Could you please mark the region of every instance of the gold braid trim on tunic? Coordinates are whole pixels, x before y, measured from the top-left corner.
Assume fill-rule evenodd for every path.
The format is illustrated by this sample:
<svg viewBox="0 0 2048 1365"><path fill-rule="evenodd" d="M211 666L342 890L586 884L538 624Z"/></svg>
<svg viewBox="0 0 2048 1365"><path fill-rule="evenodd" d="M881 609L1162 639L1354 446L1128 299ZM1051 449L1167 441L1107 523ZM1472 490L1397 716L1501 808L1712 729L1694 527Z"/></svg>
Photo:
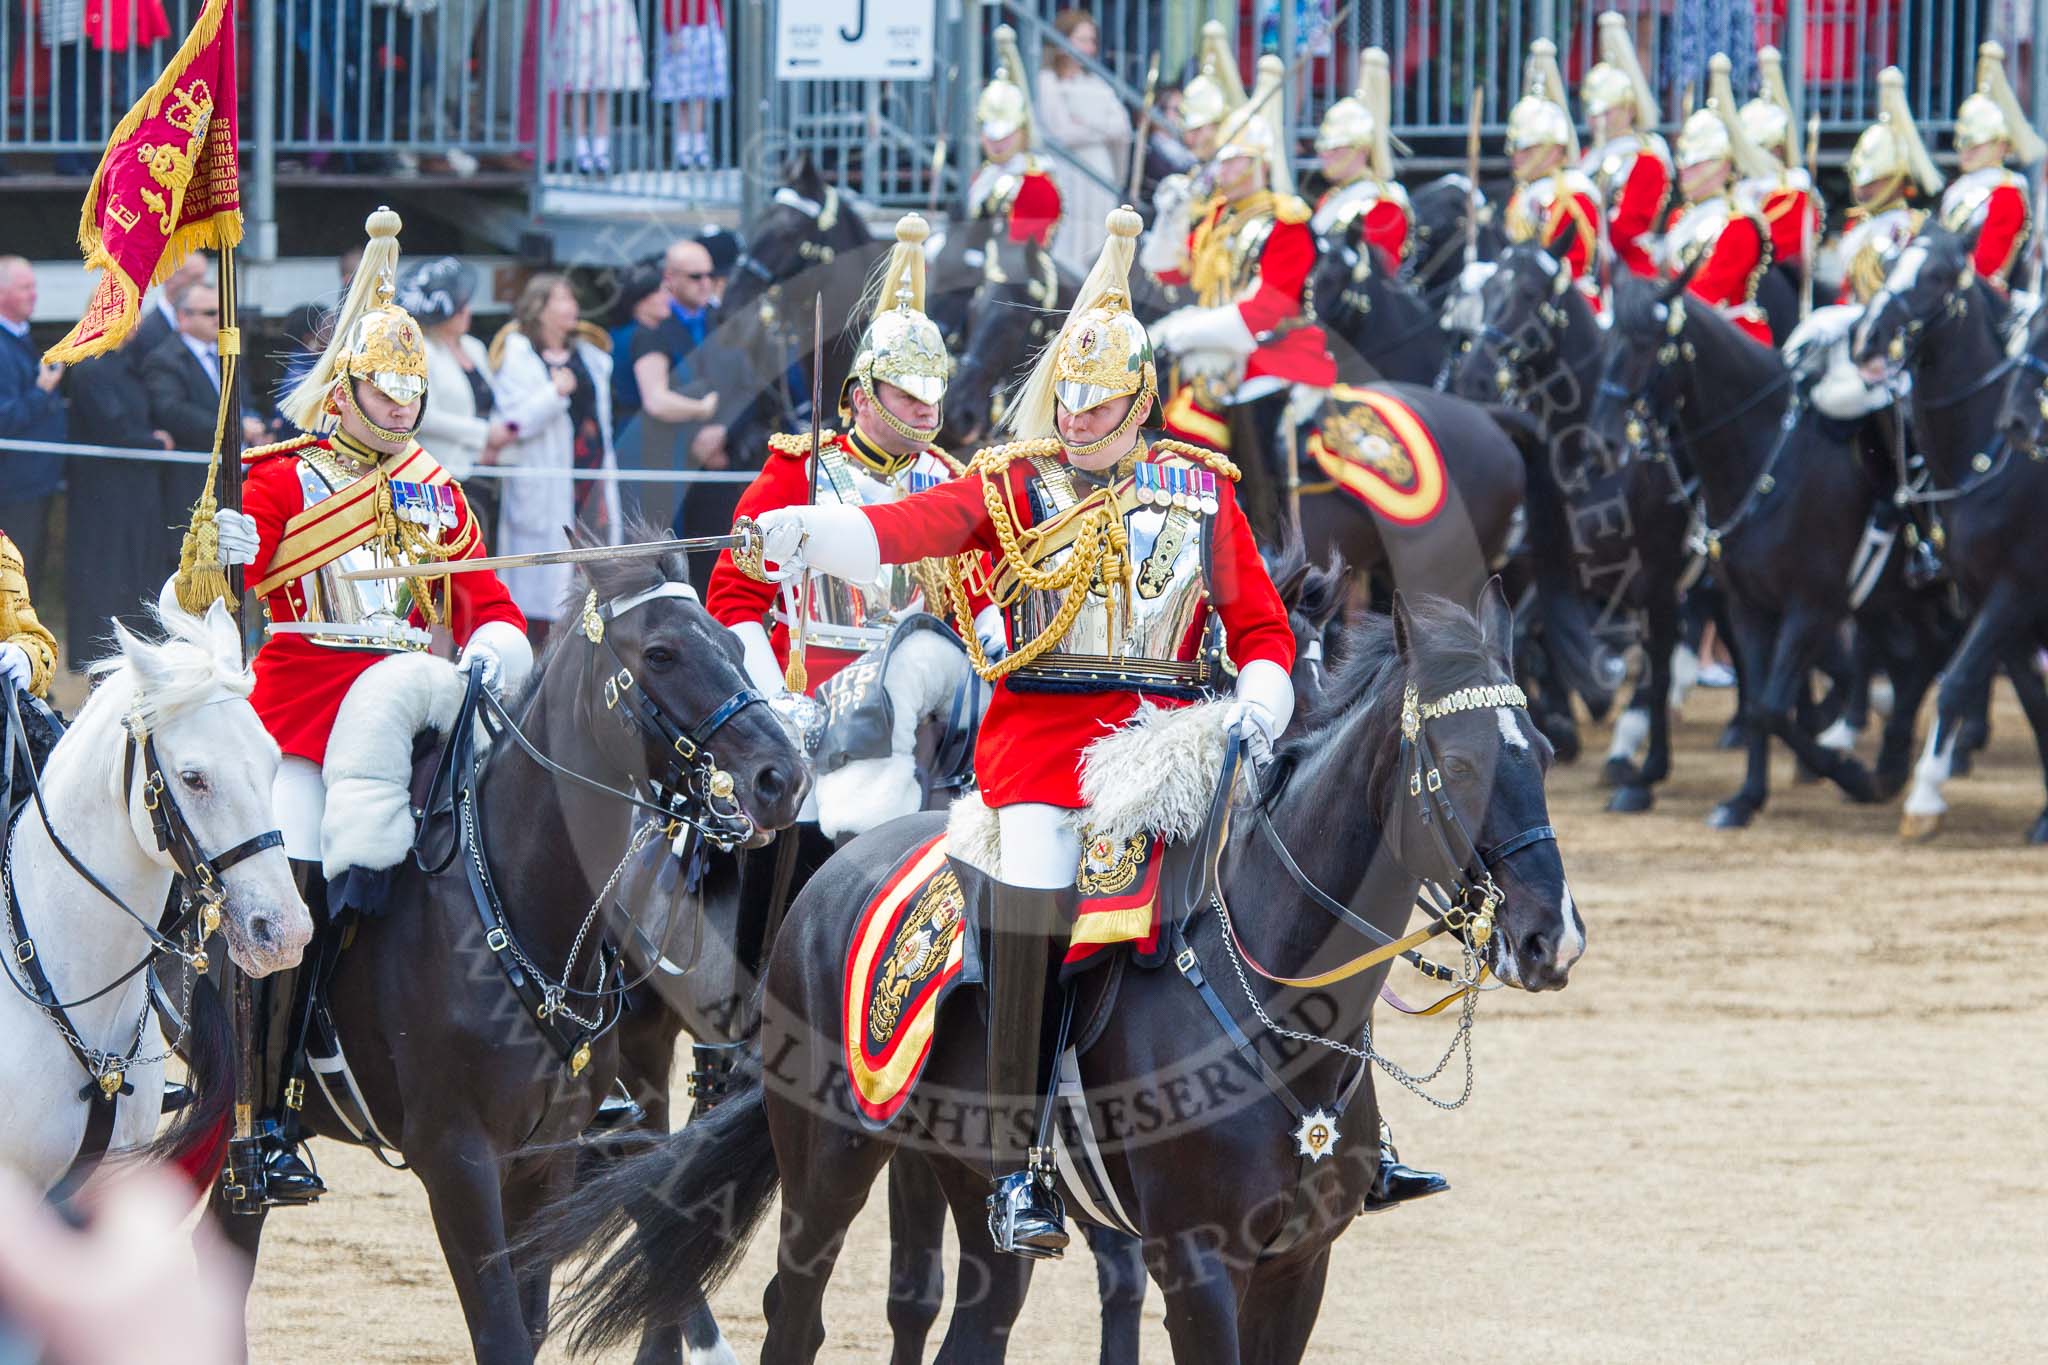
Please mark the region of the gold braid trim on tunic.
<svg viewBox="0 0 2048 1365"><path fill-rule="evenodd" d="M56 644L53 635L39 620L31 602L24 559L16 546L4 533L0 533L0 643L14 644L24 650L30 662L29 693L39 699L47 696L57 660Z"/></svg>

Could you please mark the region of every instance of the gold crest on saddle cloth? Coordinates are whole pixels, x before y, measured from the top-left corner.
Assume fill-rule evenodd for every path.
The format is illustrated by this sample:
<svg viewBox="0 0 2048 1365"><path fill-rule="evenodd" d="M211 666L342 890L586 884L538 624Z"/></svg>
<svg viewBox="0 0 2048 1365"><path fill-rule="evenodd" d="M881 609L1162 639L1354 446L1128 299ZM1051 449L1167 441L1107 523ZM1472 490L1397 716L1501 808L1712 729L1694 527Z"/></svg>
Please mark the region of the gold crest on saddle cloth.
<svg viewBox="0 0 2048 1365"><path fill-rule="evenodd" d="M1084 827L1082 833L1082 852L1077 881L1077 890L1081 899L1118 895L1133 887L1145 865L1150 852L1151 836L1143 832L1118 842Z"/></svg>
<svg viewBox="0 0 2048 1365"><path fill-rule="evenodd" d="M947 866L931 878L896 934L872 993L867 1022L868 1035L878 1045L886 1043L894 1031L906 1004L944 967L967 901L954 870Z"/></svg>
<svg viewBox="0 0 2048 1365"><path fill-rule="evenodd" d="M1325 445L1353 462L1372 470L1390 483L1405 487L1415 482L1416 470L1412 459L1398 436L1376 412L1362 404L1346 405L1331 404L1321 417L1319 427Z"/></svg>

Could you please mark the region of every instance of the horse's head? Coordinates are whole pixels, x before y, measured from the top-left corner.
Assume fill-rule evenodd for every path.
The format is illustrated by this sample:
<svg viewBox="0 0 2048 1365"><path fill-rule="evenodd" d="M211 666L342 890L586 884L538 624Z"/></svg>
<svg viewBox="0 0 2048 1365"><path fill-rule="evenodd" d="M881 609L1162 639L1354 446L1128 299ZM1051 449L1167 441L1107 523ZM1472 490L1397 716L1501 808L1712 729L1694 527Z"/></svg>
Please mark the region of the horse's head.
<svg viewBox="0 0 2048 1365"><path fill-rule="evenodd" d="M1414 190L1410 198L1413 243L1411 256L1416 284L1426 290L1447 284L1463 266L1468 219L1475 209L1472 182L1460 172L1443 175ZM1504 246L1499 227L1482 201L1478 204L1477 245L1476 260L1494 261Z"/></svg>
<svg viewBox="0 0 2048 1365"><path fill-rule="evenodd" d="M1872 297L1851 336L1851 355L1865 379L1875 384L1916 359L1926 337L1948 318L1966 314L1974 280L1972 260L1977 230L1958 233L1933 225L1900 250L1880 291Z"/></svg>
<svg viewBox="0 0 2048 1365"><path fill-rule="evenodd" d="M1643 427L1671 411L1678 393L1679 361L1691 363L1695 347L1688 331L1694 324L1684 289L1705 254L1675 280L1660 283L1626 275L1616 281L1612 319L1599 386L1588 416L1588 425L1595 437L1615 450L1640 446Z"/></svg>
<svg viewBox="0 0 2048 1365"><path fill-rule="evenodd" d="M1497 578L1482 591L1477 616L1444 599L1395 597L1391 616L1366 619L1354 658L1331 688L1330 707L1364 705L1377 740L1367 786L1386 849L1409 875L1444 887L1469 914L1492 914L1481 957L1503 982L1530 990L1561 989L1586 945L1583 921L1571 896L1547 808L1544 782L1553 752L1530 718L1512 681L1513 616Z"/></svg>
<svg viewBox="0 0 2048 1365"><path fill-rule="evenodd" d="M244 845L276 830L272 793L281 755L248 701L255 680L240 658L240 630L219 601L201 619L175 612L161 616L165 639L146 642L115 623L120 655L103 662L105 704L123 707L130 738L127 759L107 774L145 857L179 872L197 892L211 882L222 893L221 924L232 961L254 978L297 965L312 933L312 920L294 882L281 841L245 854Z"/></svg>
<svg viewBox="0 0 2048 1365"><path fill-rule="evenodd" d="M698 810L717 818L742 813L757 837L793 823L810 782L804 760L780 720L753 689L743 667L740 641L712 618L689 585L688 571L680 556L591 562L583 565L584 600L571 604L563 614L564 648L580 649L587 661L574 676L599 749L627 779L659 782L670 794L686 792ZM643 524L634 526L635 539L653 539L654 532ZM592 537L578 533L578 545L593 544Z"/></svg>
<svg viewBox="0 0 2048 1365"><path fill-rule="evenodd" d="M817 171L806 154L799 156L781 186L775 192L760 219L747 233L747 248L735 264L720 310L732 318L752 310L766 329L808 333L808 318L790 315L783 297L783 286L812 269L830 272L848 265L838 258L873 242L864 218ZM867 267L864 259L851 276L856 291ZM804 302L804 291L797 291L790 303Z"/></svg>
<svg viewBox="0 0 2048 1365"><path fill-rule="evenodd" d="M968 305L965 328L965 349L947 389L946 425L939 440L948 448L964 450L991 437L1001 417L995 399L1024 370L1057 329L1061 320L1062 285L1053 257L1034 243L991 242L984 253L982 278Z"/></svg>
<svg viewBox="0 0 2048 1365"><path fill-rule="evenodd" d="M1478 289L1476 330L1461 346L1462 355L1453 370L1452 392L1480 401L1508 401L1544 383L1560 362L1561 340L1576 310L1585 311L1586 305L1573 286L1573 280L1558 251L1534 245L1516 245L1505 250Z"/></svg>
<svg viewBox="0 0 2048 1365"><path fill-rule="evenodd" d="M1999 414L1998 428L2016 447L2038 453L2048 447L2048 307L2038 307L2028 323L2023 344L2014 357L2014 371L2006 385Z"/></svg>
<svg viewBox="0 0 2048 1365"><path fill-rule="evenodd" d="M1316 315L1347 339L1361 335L1365 329L1384 322L1384 304L1390 292L1406 292L1395 263L1364 237L1364 215L1357 215L1343 226L1319 254L1307 285Z"/></svg>

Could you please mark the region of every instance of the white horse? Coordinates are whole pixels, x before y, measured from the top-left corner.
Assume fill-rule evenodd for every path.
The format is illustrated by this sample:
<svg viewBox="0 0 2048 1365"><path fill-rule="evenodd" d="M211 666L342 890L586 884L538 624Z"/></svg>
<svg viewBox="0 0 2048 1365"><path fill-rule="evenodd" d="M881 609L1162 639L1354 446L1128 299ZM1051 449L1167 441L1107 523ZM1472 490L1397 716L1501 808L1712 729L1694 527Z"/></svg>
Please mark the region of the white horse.
<svg viewBox="0 0 2048 1365"><path fill-rule="evenodd" d="M81 865L153 928L166 903L175 871L172 853L160 851L145 795L147 762L139 750L129 765L131 737L148 734L164 784L156 803L172 803L202 856L211 859L276 826L271 795L281 756L247 700L254 680L240 660L238 627L218 602L204 618L165 613L163 642L148 643L117 627L121 652L96 666L100 685L52 754L41 779L51 824ZM31 804L15 821L5 854L10 882L0 882L0 896L11 892L57 1000L69 1003L99 991L152 953L149 930L90 886L62 857ZM27 996L26 949L7 933L4 966L15 982L0 993L0 1160L46 1190L57 1184L78 1152L87 1129L89 1078L54 1022ZM166 1042L147 1000L146 973L137 973L122 986L65 1012L84 1047L137 1059L125 1068L109 1148L118 1151L148 1144L160 1124ZM223 870L221 925L233 963L254 977L297 965L312 931L282 847L267 847ZM203 1074L195 1058L195 1103L180 1126L194 1138L208 1138L232 1097L232 1049L219 1048L228 1064L223 1075ZM227 1020L210 988L194 995L195 1031L220 1042ZM165 983L180 979L170 958Z"/></svg>

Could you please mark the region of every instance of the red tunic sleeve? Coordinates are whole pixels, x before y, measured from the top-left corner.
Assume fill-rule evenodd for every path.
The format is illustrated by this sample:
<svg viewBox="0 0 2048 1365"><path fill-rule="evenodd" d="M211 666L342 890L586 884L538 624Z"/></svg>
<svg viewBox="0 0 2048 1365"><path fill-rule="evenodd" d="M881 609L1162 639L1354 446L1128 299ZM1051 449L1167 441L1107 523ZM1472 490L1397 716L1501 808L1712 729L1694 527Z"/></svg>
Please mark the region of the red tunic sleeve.
<svg viewBox="0 0 2048 1365"><path fill-rule="evenodd" d="M739 570L729 549L717 556L707 587L706 607L715 620L729 628L748 621L762 623L774 604L779 589L775 585L754 580ZM736 505L736 515L757 518L771 510L809 504L808 457L773 452Z"/></svg>
<svg viewBox="0 0 2048 1365"><path fill-rule="evenodd" d="M1806 192L1791 186L1773 191L1763 199L1761 209L1770 229L1773 262L1796 268L1801 260L1810 226L1813 242L1817 245L1819 238L1818 227L1813 222L1812 200Z"/></svg>
<svg viewBox="0 0 2048 1365"><path fill-rule="evenodd" d="M1290 672L1295 661L1296 641L1285 610L1270 579L1248 523L1235 497L1235 485L1219 478L1219 507L1216 517L1216 541L1213 559L1212 601L1225 626L1228 654L1240 670L1254 660L1267 660Z"/></svg>
<svg viewBox="0 0 2048 1365"><path fill-rule="evenodd" d="M862 509L874 528L882 564L908 564L925 558L953 556L973 549L993 553L998 549L983 500L984 474L973 471L892 503L872 505ZM1023 462L1013 462L1006 473L1015 498Z"/></svg>
<svg viewBox="0 0 2048 1365"><path fill-rule="evenodd" d="M480 571L449 576L450 590L449 628L456 644L465 646L474 630L488 622L503 621L523 631L527 628L526 618L511 597L501 578L496 572ZM451 535L459 540L467 534L474 515L459 485L450 480L457 494L458 522ZM489 552L480 528L463 559L485 558Z"/></svg>
<svg viewBox="0 0 2048 1365"><path fill-rule="evenodd" d="M1031 172L1022 177L1010 208L1008 231L1011 242L1035 241L1040 247L1049 247L1055 229L1061 216L1062 204L1058 189L1051 177L1041 172Z"/></svg>
<svg viewBox="0 0 2048 1365"><path fill-rule="evenodd" d="M1987 198L1983 224L1978 236L1973 258L1974 269L1980 277L2002 282L2023 241L2027 225L2027 209L2021 191L2008 184L1995 187Z"/></svg>
<svg viewBox="0 0 2048 1365"><path fill-rule="evenodd" d="M288 453L262 457L244 470L241 494L241 511L256 522L259 540L256 560L249 566L247 577L252 584L260 580L275 555L286 521L304 507L304 496L295 474L296 458Z"/></svg>
<svg viewBox="0 0 2048 1365"><path fill-rule="evenodd" d="M1382 197L1364 215L1362 233L1366 240L1381 251L1398 266L1405 260L1410 242L1410 224L1408 214L1398 202Z"/></svg>
<svg viewBox="0 0 2048 1365"><path fill-rule="evenodd" d="M1668 191L1669 177L1662 162L1645 150L1635 156L1630 172L1616 197L1608 228L1609 240L1618 258L1634 273L1645 278L1656 277L1657 269L1641 239L1651 228Z"/></svg>
<svg viewBox="0 0 2048 1365"><path fill-rule="evenodd" d="M1762 243L1755 221L1747 216L1736 215L1730 217L1709 252L1708 259L1690 281L1687 292L1711 304L1733 307L1746 302L1748 281L1760 262Z"/></svg>
<svg viewBox="0 0 2048 1365"><path fill-rule="evenodd" d="M1276 221L1268 235L1260 257L1257 289L1237 305L1249 330L1256 337L1301 314L1304 285L1316 262L1316 243L1307 222L1289 223Z"/></svg>

